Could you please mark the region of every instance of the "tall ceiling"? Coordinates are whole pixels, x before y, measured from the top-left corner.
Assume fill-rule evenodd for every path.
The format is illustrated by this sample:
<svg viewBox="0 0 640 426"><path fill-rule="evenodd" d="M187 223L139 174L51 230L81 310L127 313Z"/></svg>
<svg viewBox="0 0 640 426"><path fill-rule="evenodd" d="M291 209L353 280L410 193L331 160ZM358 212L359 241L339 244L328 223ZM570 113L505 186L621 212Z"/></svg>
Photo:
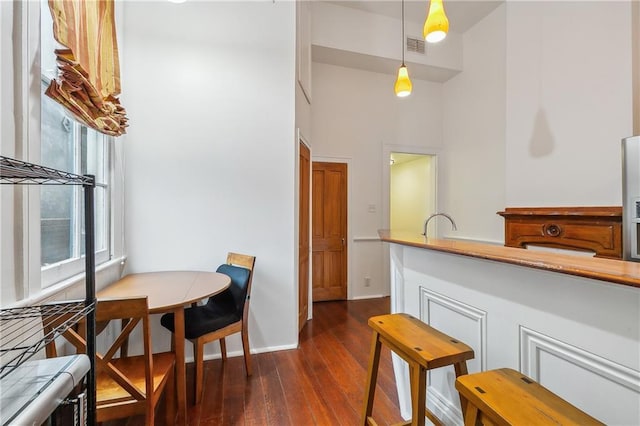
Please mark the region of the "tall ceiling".
<svg viewBox="0 0 640 426"><path fill-rule="evenodd" d="M444 6L451 25L451 30L460 33L464 33L476 23L486 16L505 0L494 1L478 0L444 0ZM327 2L347 7L354 8L373 13L401 19L401 0L335 0ZM428 5L428 0L405 0L405 20L423 24L426 17Z"/></svg>
<svg viewBox="0 0 640 426"><path fill-rule="evenodd" d="M398 58L375 56L358 52L314 45L312 49L312 58L314 62L329 64L393 75L397 73L398 63ZM459 34L464 33L502 4L506 0L444 0L444 6L450 22L450 31ZM325 3L356 9L366 12L400 20L402 7L401 0L324 0ZM445 82L458 72L444 67L415 62L410 64L412 78L438 82ZM416 24L421 28L426 18L429 0L405 0L405 20Z"/></svg>

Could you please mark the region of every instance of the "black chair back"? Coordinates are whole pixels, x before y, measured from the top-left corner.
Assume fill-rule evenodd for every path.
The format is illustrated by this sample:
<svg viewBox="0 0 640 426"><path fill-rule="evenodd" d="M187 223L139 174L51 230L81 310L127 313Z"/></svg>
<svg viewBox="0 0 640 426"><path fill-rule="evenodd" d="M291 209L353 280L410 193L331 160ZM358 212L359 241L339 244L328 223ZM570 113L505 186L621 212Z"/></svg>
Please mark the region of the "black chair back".
<svg viewBox="0 0 640 426"><path fill-rule="evenodd" d="M224 264L218 267L217 272L222 273L230 277L231 281L230 287L224 292L217 296L221 296L225 293L225 298L230 303L229 296L233 299L233 303L236 313L242 316L242 313L247 295L248 284L250 279L251 273L249 269L242 267L226 264ZM213 303L215 299L219 299L214 303L219 304L221 297L210 298L209 302Z"/></svg>

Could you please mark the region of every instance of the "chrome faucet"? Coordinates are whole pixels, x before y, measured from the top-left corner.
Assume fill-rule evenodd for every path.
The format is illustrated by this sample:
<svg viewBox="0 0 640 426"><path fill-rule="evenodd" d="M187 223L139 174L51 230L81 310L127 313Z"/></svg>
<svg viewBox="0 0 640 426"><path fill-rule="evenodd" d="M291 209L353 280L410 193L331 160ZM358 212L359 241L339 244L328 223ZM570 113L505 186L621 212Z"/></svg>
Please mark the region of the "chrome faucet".
<svg viewBox="0 0 640 426"><path fill-rule="evenodd" d="M446 217L451 223L452 225L452 230L457 230L457 227L455 222L451 216L445 213L432 213L426 220L424 226L424 232L421 234L425 236L427 235L427 228L429 221L435 217L440 216Z"/></svg>

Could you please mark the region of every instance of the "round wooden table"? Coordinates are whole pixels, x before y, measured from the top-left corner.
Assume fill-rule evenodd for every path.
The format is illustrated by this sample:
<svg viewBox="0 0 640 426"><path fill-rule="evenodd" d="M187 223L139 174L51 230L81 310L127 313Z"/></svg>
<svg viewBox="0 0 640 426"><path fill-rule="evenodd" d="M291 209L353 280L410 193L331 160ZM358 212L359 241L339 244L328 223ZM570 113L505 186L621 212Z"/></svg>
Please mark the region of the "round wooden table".
<svg viewBox="0 0 640 426"><path fill-rule="evenodd" d="M175 329L173 336L175 345L176 365L176 388L179 423L187 424L186 395L186 373L184 337L184 307L221 292L230 286L230 278L226 275L215 272L189 271L165 271L130 274L115 282L97 293L97 299L120 298L125 298L137 296L148 296L149 314L174 313Z"/></svg>

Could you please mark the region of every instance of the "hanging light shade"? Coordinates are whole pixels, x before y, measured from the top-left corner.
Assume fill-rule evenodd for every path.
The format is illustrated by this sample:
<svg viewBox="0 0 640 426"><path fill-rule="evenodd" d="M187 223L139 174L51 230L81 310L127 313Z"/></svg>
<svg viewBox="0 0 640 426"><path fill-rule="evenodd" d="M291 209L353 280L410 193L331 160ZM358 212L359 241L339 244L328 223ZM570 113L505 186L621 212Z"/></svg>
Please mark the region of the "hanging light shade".
<svg viewBox="0 0 640 426"><path fill-rule="evenodd" d="M404 28L404 0L402 0L402 64L398 70L398 75L394 86L395 94L399 97L405 97L411 94L412 88L412 84L410 80L407 68L404 62L405 39Z"/></svg>
<svg viewBox="0 0 640 426"><path fill-rule="evenodd" d="M408 72L407 68L404 62L398 70L398 75L394 86L395 92L398 97L405 97L411 94L412 88L412 84Z"/></svg>
<svg viewBox="0 0 640 426"><path fill-rule="evenodd" d="M430 0L429 12L424 25L423 34L426 41L430 43L437 43L445 38L449 29L449 22L445 12L442 0Z"/></svg>

